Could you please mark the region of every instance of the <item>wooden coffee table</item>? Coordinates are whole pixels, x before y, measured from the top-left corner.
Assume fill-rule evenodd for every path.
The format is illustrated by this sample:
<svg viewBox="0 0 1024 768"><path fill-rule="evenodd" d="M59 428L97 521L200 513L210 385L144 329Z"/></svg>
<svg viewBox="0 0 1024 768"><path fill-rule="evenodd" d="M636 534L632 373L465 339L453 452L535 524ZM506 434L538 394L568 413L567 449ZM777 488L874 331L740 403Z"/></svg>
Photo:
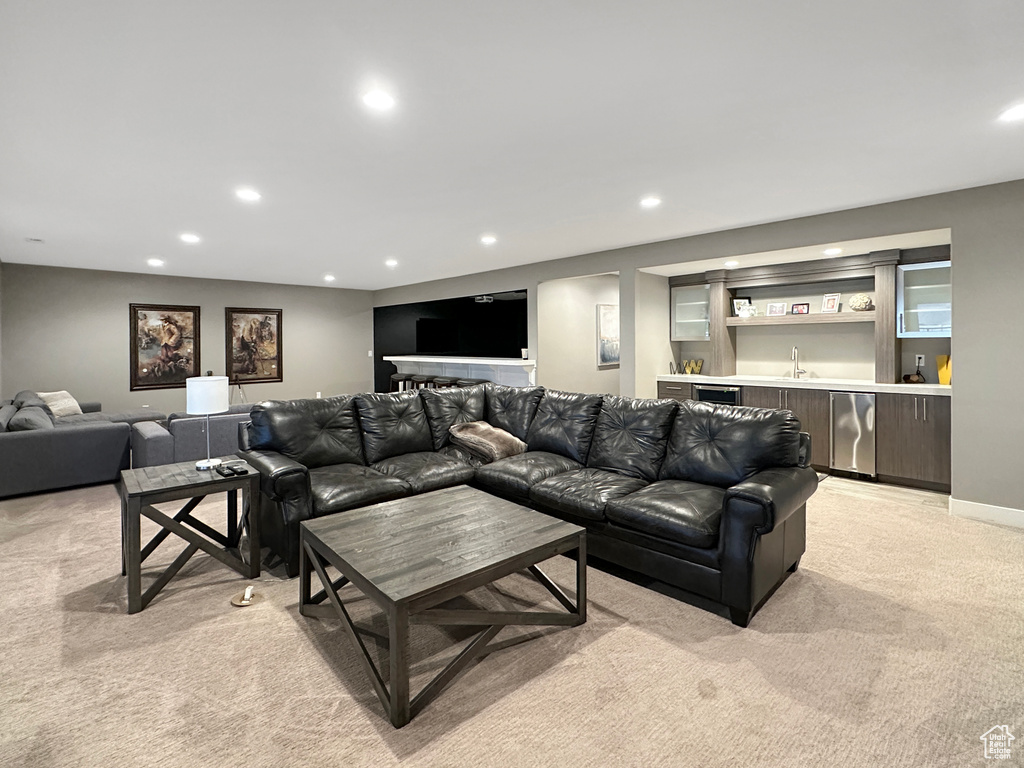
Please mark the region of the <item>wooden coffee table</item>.
<svg viewBox="0 0 1024 768"><path fill-rule="evenodd" d="M485 654L488 642L506 625L577 625L586 622L586 550L585 529L466 486L459 486L302 522L300 529L300 611L304 616L340 618L394 727L405 725L476 657ZM486 627L459 655L410 701L408 640L410 624L461 625ZM435 607L455 597L523 569L528 570L568 612L458 610ZM389 626L390 686L386 685L337 591L350 582L385 612ZM578 549L575 603L536 566L537 562ZM311 576L315 570L324 588L316 595L311 595ZM340 578L332 580L325 571L329 564L340 572Z"/></svg>

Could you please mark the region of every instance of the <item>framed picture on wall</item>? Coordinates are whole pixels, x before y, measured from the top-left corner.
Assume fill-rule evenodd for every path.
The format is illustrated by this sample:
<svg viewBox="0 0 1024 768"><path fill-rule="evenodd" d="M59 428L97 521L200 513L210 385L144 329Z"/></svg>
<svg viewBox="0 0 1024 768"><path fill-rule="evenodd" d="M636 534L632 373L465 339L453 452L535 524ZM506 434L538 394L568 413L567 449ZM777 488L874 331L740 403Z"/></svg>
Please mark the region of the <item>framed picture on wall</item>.
<svg viewBox="0 0 1024 768"><path fill-rule="evenodd" d="M198 306L181 306L138 304L130 304L130 390L185 388L185 378L200 375L200 311Z"/></svg>
<svg viewBox="0 0 1024 768"><path fill-rule="evenodd" d="M597 362L598 368L616 367L620 364L619 305L607 304L597 304Z"/></svg>
<svg viewBox="0 0 1024 768"><path fill-rule="evenodd" d="M821 312L824 313L835 313L839 312L841 294L839 293L824 294Z"/></svg>
<svg viewBox="0 0 1024 768"><path fill-rule="evenodd" d="M770 317L777 316L782 316L786 315L787 309L787 302L772 302L767 304L767 308L766 315Z"/></svg>
<svg viewBox="0 0 1024 768"><path fill-rule="evenodd" d="M809 303L795 303L792 305L791 312L793 314L809 314Z"/></svg>
<svg viewBox="0 0 1024 768"><path fill-rule="evenodd" d="M226 372L231 384L279 382L283 380L282 309L234 308L228 307L226 311Z"/></svg>
<svg viewBox="0 0 1024 768"><path fill-rule="evenodd" d="M732 299L733 312L734 316L740 317L744 316L741 312L741 307L750 306L751 304L751 297L736 297Z"/></svg>

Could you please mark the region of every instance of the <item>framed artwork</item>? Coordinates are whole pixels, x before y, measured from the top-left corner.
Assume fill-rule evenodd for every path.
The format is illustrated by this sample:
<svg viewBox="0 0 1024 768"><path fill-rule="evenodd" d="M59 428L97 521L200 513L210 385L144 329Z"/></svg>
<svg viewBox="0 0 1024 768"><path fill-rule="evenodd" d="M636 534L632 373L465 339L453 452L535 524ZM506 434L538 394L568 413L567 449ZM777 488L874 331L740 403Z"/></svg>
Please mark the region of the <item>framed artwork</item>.
<svg viewBox="0 0 1024 768"><path fill-rule="evenodd" d="M130 304L130 391L186 387L185 378L200 376L200 310L198 306L181 306L138 304Z"/></svg>
<svg viewBox="0 0 1024 768"><path fill-rule="evenodd" d="M767 304L766 315L771 317L778 316L784 316L787 312L787 303L783 302L771 302Z"/></svg>
<svg viewBox="0 0 1024 768"><path fill-rule="evenodd" d="M791 308L791 314L809 314L809 303L794 303Z"/></svg>
<svg viewBox="0 0 1024 768"><path fill-rule="evenodd" d="M736 297L732 299L733 312L734 316L740 317L743 316L740 311L740 307L751 305L751 297Z"/></svg>
<svg viewBox="0 0 1024 768"><path fill-rule="evenodd" d="M824 313L836 313L839 311L840 299L841 294L839 293L824 294L821 312Z"/></svg>
<svg viewBox="0 0 1024 768"><path fill-rule="evenodd" d="M228 307L226 311L226 370L230 384L273 382L283 382L282 309L236 308Z"/></svg>
<svg viewBox="0 0 1024 768"><path fill-rule="evenodd" d="M597 364L599 368L619 366L620 361L619 306L611 304L597 304Z"/></svg>

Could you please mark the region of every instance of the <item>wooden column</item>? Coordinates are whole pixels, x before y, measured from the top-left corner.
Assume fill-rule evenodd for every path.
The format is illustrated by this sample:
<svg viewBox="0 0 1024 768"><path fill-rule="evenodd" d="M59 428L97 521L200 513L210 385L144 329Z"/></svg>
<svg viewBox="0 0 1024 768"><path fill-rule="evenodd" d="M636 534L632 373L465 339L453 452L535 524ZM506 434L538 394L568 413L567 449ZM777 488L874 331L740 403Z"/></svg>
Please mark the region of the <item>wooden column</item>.
<svg viewBox="0 0 1024 768"><path fill-rule="evenodd" d="M882 264L875 266L875 370L875 382L880 383L894 383L900 381L901 361L901 339L897 338L896 319L896 264Z"/></svg>
<svg viewBox="0 0 1024 768"><path fill-rule="evenodd" d="M706 276L710 285L709 308L709 317L710 359L706 359L701 374L723 376L736 375L736 345L735 328L726 326L726 318L731 317L731 295L726 286L726 271L709 272Z"/></svg>

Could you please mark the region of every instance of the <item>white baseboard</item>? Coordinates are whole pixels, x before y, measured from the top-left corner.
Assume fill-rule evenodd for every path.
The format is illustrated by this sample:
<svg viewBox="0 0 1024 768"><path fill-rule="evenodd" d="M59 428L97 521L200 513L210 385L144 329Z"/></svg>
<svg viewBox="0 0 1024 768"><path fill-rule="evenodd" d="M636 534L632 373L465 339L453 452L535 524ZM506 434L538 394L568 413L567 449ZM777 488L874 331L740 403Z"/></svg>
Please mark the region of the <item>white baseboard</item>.
<svg viewBox="0 0 1024 768"><path fill-rule="evenodd" d="M951 515L1020 528L1024 528L1024 510L997 506L955 499L951 496L949 502L949 511Z"/></svg>

